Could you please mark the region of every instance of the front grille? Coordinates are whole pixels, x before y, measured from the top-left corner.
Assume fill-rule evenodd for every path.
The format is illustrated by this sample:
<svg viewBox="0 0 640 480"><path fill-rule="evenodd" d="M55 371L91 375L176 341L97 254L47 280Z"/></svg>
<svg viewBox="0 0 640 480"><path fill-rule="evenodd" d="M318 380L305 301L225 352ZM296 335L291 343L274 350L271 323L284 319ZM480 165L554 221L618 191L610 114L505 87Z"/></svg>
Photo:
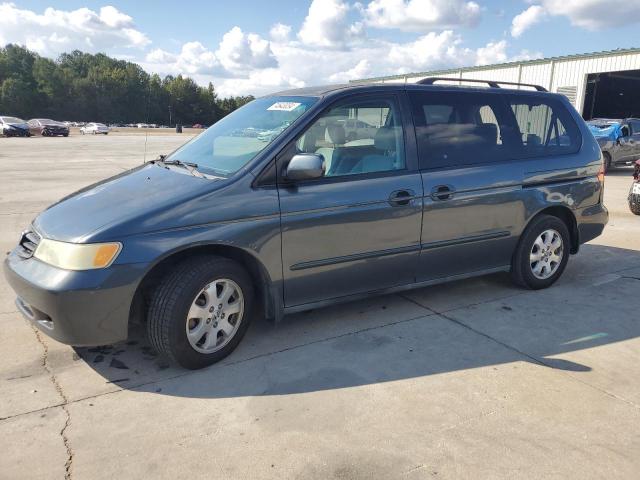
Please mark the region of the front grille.
<svg viewBox="0 0 640 480"><path fill-rule="evenodd" d="M41 239L40 235L33 231L25 231L22 236L19 243L19 247L17 252L19 256L26 259L32 257Z"/></svg>

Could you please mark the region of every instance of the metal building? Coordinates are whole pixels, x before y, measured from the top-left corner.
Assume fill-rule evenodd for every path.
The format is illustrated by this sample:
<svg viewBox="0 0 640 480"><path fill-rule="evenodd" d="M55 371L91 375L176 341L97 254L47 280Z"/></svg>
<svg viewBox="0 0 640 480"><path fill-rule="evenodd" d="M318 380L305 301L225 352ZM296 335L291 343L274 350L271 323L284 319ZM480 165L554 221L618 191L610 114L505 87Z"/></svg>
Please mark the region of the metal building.
<svg viewBox="0 0 640 480"><path fill-rule="evenodd" d="M613 118L640 117L640 48L632 48L539 59L482 66L414 73L384 77L370 78L357 81L357 83L382 82L414 82L425 77L451 77L459 79L474 79L536 84L544 87L550 91L565 94L585 119L600 117Z"/></svg>

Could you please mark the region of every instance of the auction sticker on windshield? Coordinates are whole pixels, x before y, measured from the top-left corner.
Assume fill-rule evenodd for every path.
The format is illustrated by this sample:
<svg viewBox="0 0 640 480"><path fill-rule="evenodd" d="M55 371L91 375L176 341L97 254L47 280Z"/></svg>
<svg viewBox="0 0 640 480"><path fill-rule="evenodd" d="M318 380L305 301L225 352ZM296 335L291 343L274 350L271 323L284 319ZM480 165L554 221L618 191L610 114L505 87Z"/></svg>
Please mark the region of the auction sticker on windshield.
<svg viewBox="0 0 640 480"><path fill-rule="evenodd" d="M632 193L635 194L640 194L640 183L634 183Z"/></svg>
<svg viewBox="0 0 640 480"><path fill-rule="evenodd" d="M301 103L295 102L276 102L268 108L267 109L267 110L274 111L285 111L290 112L294 110L296 108L301 105Z"/></svg>

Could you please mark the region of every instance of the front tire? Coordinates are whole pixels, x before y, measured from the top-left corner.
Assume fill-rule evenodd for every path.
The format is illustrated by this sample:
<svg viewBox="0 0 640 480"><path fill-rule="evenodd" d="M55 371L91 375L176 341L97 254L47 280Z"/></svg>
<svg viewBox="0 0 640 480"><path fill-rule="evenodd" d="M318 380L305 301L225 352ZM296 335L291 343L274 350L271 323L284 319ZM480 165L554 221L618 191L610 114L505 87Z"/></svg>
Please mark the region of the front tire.
<svg viewBox="0 0 640 480"><path fill-rule="evenodd" d="M199 369L219 361L231 353L237 346L245 334L254 313L254 293L251 279L243 267L233 260L217 256L198 256L180 263L164 278L152 294L148 315L148 333L151 344L159 353L164 354L171 360L188 369Z"/></svg>
<svg viewBox="0 0 640 480"><path fill-rule="evenodd" d="M607 152L603 152L603 165L604 173L606 173L610 171L612 167L612 162L611 155Z"/></svg>
<svg viewBox="0 0 640 480"><path fill-rule="evenodd" d="M630 210L634 215L640 215L640 194L636 194L630 193L628 197L628 201Z"/></svg>
<svg viewBox="0 0 640 480"><path fill-rule="evenodd" d="M528 289L542 289L550 286L557 281L565 269L570 253L570 236L566 224L558 218L550 215L540 215L531 221L523 233L512 258L511 276L514 283Z"/></svg>

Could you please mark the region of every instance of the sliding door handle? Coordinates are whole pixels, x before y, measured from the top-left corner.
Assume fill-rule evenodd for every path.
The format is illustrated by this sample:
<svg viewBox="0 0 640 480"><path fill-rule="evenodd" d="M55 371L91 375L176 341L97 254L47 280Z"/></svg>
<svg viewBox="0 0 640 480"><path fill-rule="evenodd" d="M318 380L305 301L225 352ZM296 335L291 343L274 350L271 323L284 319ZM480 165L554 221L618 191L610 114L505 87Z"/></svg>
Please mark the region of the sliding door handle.
<svg viewBox="0 0 640 480"><path fill-rule="evenodd" d="M431 199L438 201L442 201L451 199L455 195L455 190L452 186L448 185L438 185L431 190Z"/></svg>

